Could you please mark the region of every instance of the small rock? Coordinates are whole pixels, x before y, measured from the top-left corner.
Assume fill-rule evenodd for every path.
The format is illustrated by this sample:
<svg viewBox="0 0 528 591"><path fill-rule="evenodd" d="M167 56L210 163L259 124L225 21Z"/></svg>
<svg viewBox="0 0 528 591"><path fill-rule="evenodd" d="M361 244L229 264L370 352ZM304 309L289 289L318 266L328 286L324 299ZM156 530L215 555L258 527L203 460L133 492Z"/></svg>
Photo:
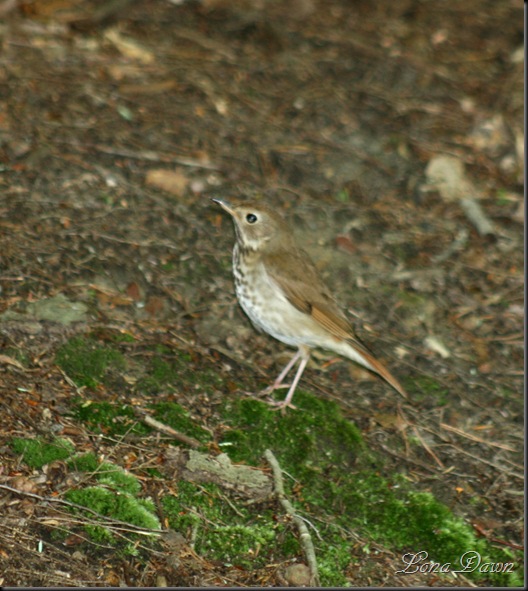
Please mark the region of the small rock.
<svg viewBox="0 0 528 591"><path fill-rule="evenodd" d="M311 586L311 580L310 571L307 565L301 563L297 563L287 567L284 571L284 578L286 582L289 586L296 587L306 587Z"/></svg>

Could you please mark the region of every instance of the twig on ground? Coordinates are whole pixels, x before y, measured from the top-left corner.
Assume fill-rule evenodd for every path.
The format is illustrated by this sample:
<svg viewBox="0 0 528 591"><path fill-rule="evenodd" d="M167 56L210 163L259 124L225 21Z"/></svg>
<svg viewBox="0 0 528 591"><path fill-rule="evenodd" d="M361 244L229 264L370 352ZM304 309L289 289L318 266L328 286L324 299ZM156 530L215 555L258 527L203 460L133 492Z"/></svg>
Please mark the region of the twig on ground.
<svg viewBox="0 0 528 591"><path fill-rule="evenodd" d="M413 427L416 436L428 454L435 460L437 464L441 469L445 469L445 465L443 463L438 457L432 450L422 437L419 432L416 426Z"/></svg>
<svg viewBox="0 0 528 591"><path fill-rule="evenodd" d="M63 140L57 139L57 143L67 145L78 152L85 153L90 150L94 150L101 153L114 156L149 162L160 162L168 164L175 164L188 167L217 171L222 171L221 165L214 162L203 161L193 158L171 154L162 153L151 150L142 150L136 151L125 148L116 147L111 145L83 143L76 141Z"/></svg>
<svg viewBox="0 0 528 591"><path fill-rule="evenodd" d="M505 468L497 463L487 460L486 459L471 453L460 447L452 443L448 443L447 445L455 449L459 453L460 453L489 466L500 472L504 473L514 478L524 481L524 475L520 471L518 472L511 470ZM523 470L521 466L518 466L519 470ZM510 462L513 465L517 467L517 465ZM508 460L504 460L504 462L508 462Z"/></svg>
<svg viewBox="0 0 528 591"><path fill-rule="evenodd" d="M216 171L221 170L220 166L213 162L201 161L193 158L185 157L179 157L172 155L159 153L154 151L148 150L135 151L124 148L115 147L110 145L94 144L96 145L82 146L94 149L100 152L111 155L151 162L161 162L173 164L177 164L184 166Z"/></svg>
<svg viewBox="0 0 528 591"><path fill-rule="evenodd" d="M134 409L136 416L149 426L156 430L194 448L200 447L201 443L197 440L181 433L175 430L171 427L162 423L139 409Z"/></svg>
<svg viewBox="0 0 528 591"><path fill-rule="evenodd" d="M74 508L90 514L99 519L97 520L91 520L86 516L81 523L85 523L103 526L115 532L125 532L148 536L161 534L165 530L158 530L139 526L104 515L88 507L63 499L40 495L26 491L21 490L8 485L0 484L0 489L5 490L16 495L32 498L45 503L65 506ZM71 521L75 518L71 516Z"/></svg>
<svg viewBox="0 0 528 591"><path fill-rule="evenodd" d="M485 440L472 434L452 426L445 423L440 423L440 427L448 431L452 432L476 442L489 446L496 447L508 451L514 452L517 451L513 448L504 444L499 443Z"/></svg>
<svg viewBox="0 0 528 591"><path fill-rule="evenodd" d="M425 470L434 474L438 474L438 470L429 464L428 464L417 459L413 458L408 455L403 455L396 452L389 446L387 446L382 443L378 441L377 443L384 452L391 455L396 458L404 462L408 462L413 464Z"/></svg>
<svg viewBox="0 0 528 591"><path fill-rule="evenodd" d="M270 449L266 449L264 456L272 468L274 481L275 492L279 501L288 515L291 516L299 531L301 544L310 572L311 585L316 586L320 585L315 551L312 540L305 522L296 513L294 508L285 495L281 468L276 458Z"/></svg>

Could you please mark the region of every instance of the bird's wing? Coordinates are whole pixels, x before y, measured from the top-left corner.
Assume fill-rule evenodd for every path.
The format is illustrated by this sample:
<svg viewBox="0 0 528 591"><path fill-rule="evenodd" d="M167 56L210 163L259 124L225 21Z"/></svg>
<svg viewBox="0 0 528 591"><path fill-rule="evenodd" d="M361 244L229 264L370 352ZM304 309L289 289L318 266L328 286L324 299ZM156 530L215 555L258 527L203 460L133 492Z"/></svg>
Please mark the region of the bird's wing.
<svg viewBox="0 0 528 591"><path fill-rule="evenodd" d="M405 398L409 397L399 382L359 339L355 334L352 326L334 300L309 257L304 251L295 249L287 252L281 251L280 255L270 254L266 255L263 261L270 279L280 288L289 302L299 310L310 315L320 325L338 340L344 340L354 348L364 359L368 367L379 374L397 391Z"/></svg>
<svg viewBox="0 0 528 591"><path fill-rule="evenodd" d="M281 290L290 303L302 312L311 315L313 319L338 339L353 340L361 350L366 349L355 336L351 325L332 297L329 290L320 277L308 254L303 251L297 249L287 252L281 251L280 255L271 254L266 256L264 262L266 270L270 278Z"/></svg>

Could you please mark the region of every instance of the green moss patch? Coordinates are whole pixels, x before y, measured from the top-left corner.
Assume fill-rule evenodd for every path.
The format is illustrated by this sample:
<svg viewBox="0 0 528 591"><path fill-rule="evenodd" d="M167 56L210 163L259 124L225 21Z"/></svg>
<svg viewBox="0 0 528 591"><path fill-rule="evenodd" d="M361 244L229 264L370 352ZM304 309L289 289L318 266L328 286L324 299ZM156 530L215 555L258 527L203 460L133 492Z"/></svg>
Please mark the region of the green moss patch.
<svg viewBox="0 0 528 591"><path fill-rule="evenodd" d="M180 405L173 402L164 402L153 404L148 407L153 410L154 418L170 426L175 430L204 443L211 439L210 433L198 426L189 416L189 412Z"/></svg>
<svg viewBox="0 0 528 591"><path fill-rule="evenodd" d="M80 387L85 386L91 388L95 388L104 381L111 370L121 371L125 365L124 357L117 349L103 344L91 337L74 337L58 349L55 360L58 366Z"/></svg>
<svg viewBox="0 0 528 591"><path fill-rule="evenodd" d="M109 462L99 463L94 454L85 454L72 458L68 463L69 467L79 472L87 472L87 478L95 479L97 485L78 488L67 491L64 496L68 501L81 505L104 516L144 528L156 530L160 529L160 523L155 513L155 507L153 502L139 497L142 487L138 479L118 466ZM95 542L118 543L121 538L114 533L111 528L104 525L92 524L87 523L84 527L86 531ZM134 541L145 538L141 534L127 533L127 543L125 547L128 552L134 553ZM79 515L83 515L88 519L93 520L95 515L78 508L72 508L72 512Z"/></svg>
<svg viewBox="0 0 528 591"><path fill-rule="evenodd" d="M132 407L128 405L109 402L80 402L75 411L75 416L89 426L91 430L109 435L122 435L130 433L138 435L143 435L153 432L151 428L141 422L136 416ZM209 441L211 437L209 433L197 425L189 416L189 412L180 405L173 402L162 402L148 405L148 409L154 418L184 434L204 442Z"/></svg>
<svg viewBox="0 0 528 591"><path fill-rule="evenodd" d="M141 489L141 485L137 478L120 467L110 462L99 462L93 452L72 457L67 463L68 467L78 472L84 472L91 473L99 483L104 484L113 489L133 495L137 495Z"/></svg>
<svg viewBox="0 0 528 591"><path fill-rule="evenodd" d="M207 368L197 367L189 353L171 349L163 345L159 345L153 348L153 354L146 359L144 375L137 381L136 390L149 394L157 394L165 390L174 391L201 389L206 392L212 393L215 386L220 386L221 380L215 371Z"/></svg>
<svg viewBox="0 0 528 591"><path fill-rule="evenodd" d="M84 401L78 404L74 412L76 417L90 427L91 431L103 433L109 435L123 435L126 433L132 433L138 435L143 435L151 432L151 429L141 423L137 418L132 407L128 405L109 402L86 402Z"/></svg>
<svg viewBox="0 0 528 591"><path fill-rule="evenodd" d="M34 469L39 469L43 466L51 462L68 458L74 452L74 448L73 444L66 440L58 438L48 441L43 438L26 439L24 438L15 438L10 441L10 445L14 452L21 455L24 462L30 467Z"/></svg>
<svg viewBox="0 0 528 591"><path fill-rule="evenodd" d="M85 488L69 491L64 495L67 500L95 511L99 514L105 516L148 529L160 529L160 524L155 514L155 506L150 500L139 499L128 493L113 491L100 486L91 486ZM87 525L87 531L97 540L111 540L113 537L109 528L101 525ZM74 513L84 513L80 509L74 509ZM87 512L86 517L93 518L93 514Z"/></svg>
<svg viewBox="0 0 528 591"><path fill-rule="evenodd" d="M384 459L368 450L355 424L343 417L339 405L301 390L296 392L295 403L298 408L282 414L256 398L226 395L215 416L218 424L211 425L220 436L218 444L234 461L264 467L263 453L268 448L273 451L285 473L286 493L299 514L312 522L317 531L311 529L323 586L344 586L350 581L358 534L403 556L407 552L427 552L430 560L457 566L465 552L477 551L485 562L520 564L521 552L493 547L484 539L476 538L473 528L427 492L418 492L404 474L386 474ZM194 541L196 551L208 559L249 569L298 558L302 555L296 529L274 501L248 507L214 485L196 485L186 482L177 482L178 494L161 499L171 527ZM153 395L155 401L146 408L157 420L206 444L212 436L197 423L183 407L172 401L157 401L156 394L171 392L215 391L220 381L218 374L198 357L160 345L149 350L141 364L129 361L126 370L139 369L133 388L138 392ZM89 473L97 485L69 492L69 499L105 515L153 529L154 509L140 497L140 482L110 464L100 464L95 458L70 459L72 468ZM110 402L82 402L76 409L77 416L93 430L107 435L146 434L152 432L137 416L132 406ZM110 370L121 365L118 351L93 339L89 342L72 340L67 345L85 342L79 350L94 353L99 363L89 377L96 383L104 383ZM417 377L407 388L440 404L446 399L447 390L431 378ZM466 573L474 580L499 585L521 585L518 573ZM111 529L98 525L87 531L98 540L115 539ZM73 363L64 371L82 381L87 379L87 366ZM57 354L57 361L71 360L62 349Z"/></svg>
<svg viewBox="0 0 528 591"><path fill-rule="evenodd" d="M267 447L273 451L286 474L290 475L288 494L301 514L318 515L318 530L322 539L314 536L322 584L336 586L346 585L345 571L350 565L355 533L382 544L398 553L427 551L431 560L457 565L465 552L477 551L485 562L501 563L512 561L510 552L490 545L484 539L477 539L471 526L456 516L430 493L415 491L403 475L388 476L383 474L383 462L368 452L356 427L344 418L336 404L298 390L295 402L299 409L283 416L258 400L243 398L229 399L223 408L224 421L233 427L224 434L220 445L234 460L262 466L262 454ZM499 585L518 585L518 574L473 572L467 575L477 580L487 577Z"/></svg>
<svg viewBox="0 0 528 591"><path fill-rule="evenodd" d="M148 394L155 394L159 393L165 389L175 390L181 380L182 365L179 360L173 361L169 361L157 356L151 359L147 362L146 373L137 383L137 390L142 391Z"/></svg>
<svg viewBox="0 0 528 591"><path fill-rule="evenodd" d="M343 470L355 465L358 455L366 453L366 449L357 427L343 418L338 406L333 402L321 399L301 391L297 391L295 402L299 410L288 411L284 416L267 404L258 400L249 398L231 398L224 404L223 415L225 422L233 427L224 434L220 445L230 456L233 461L243 461L253 465L261 464L264 451L269 448L274 452L283 467L295 467L299 478L305 483L315 482L321 479L329 466L338 466Z"/></svg>
<svg viewBox="0 0 528 591"><path fill-rule="evenodd" d="M225 494L214 483L200 486L192 483L180 481L178 485L178 494L174 496L167 496L162 499L164 511L172 528L180 532L188 539L195 539L195 551L211 560L217 560L228 566L233 565L252 569L262 567L279 559L283 555L285 546L294 554L299 553L299 546L290 523L286 523L275 519L274 511L270 509L256 511L252 508L235 501L225 502Z"/></svg>
<svg viewBox="0 0 528 591"><path fill-rule="evenodd" d="M360 456L367 462L372 459L365 446L358 428L343 417L338 406L333 402L315 397L303 391L297 391L295 403L299 410L289 411L283 416L267 404L252 398L237 398L226 401L223 411L224 420L234 427L225 433L220 445L234 461L243 461L249 464L262 465L263 452L268 448L274 452L283 470L290 475L289 484L297 490L289 496L293 502L297 497L297 510L309 518L312 514L325 515L325 525L317 524L318 530L324 533L324 542L318 542L314 536L322 584L329 586L342 586L347 582L343 573L351 560L351 539L342 532L350 527L350 520L344 517L336 519L334 514L343 515L344 508L340 499L340 487L347 485L348 476L357 463ZM282 560L292 559L299 556L299 545L290 543L288 549L281 543ZM296 537L297 533L292 526L288 534Z"/></svg>

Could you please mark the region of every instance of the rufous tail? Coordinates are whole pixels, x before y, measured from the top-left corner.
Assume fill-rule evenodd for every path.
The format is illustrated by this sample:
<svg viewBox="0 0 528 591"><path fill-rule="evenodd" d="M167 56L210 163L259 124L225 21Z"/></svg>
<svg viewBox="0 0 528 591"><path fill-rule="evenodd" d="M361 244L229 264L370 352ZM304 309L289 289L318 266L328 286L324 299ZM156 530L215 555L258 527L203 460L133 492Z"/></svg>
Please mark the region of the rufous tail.
<svg viewBox="0 0 528 591"><path fill-rule="evenodd" d="M396 378L392 375L386 367L367 351L363 349L361 352L361 356L365 358L365 360L368 364L369 368L380 376L402 396L403 398L408 399L409 397L407 393Z"/></svg>

